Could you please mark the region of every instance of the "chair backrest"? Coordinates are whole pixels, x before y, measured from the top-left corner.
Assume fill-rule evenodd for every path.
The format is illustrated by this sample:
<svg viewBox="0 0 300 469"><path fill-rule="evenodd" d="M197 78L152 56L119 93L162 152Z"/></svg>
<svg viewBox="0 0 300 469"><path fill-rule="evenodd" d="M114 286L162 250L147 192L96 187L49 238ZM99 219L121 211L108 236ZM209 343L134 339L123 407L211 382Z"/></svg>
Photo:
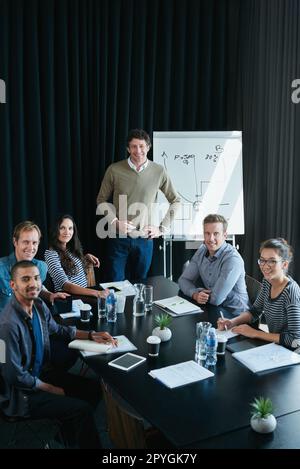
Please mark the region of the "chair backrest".
<svg viewBox="0 0 300 469"><path fill-rule="evenodd" d="M170 444L158 430L152 427L148 428L145 428L143 419L130 413L122 405L114 396L112 390L107 383L102 380L101 382L106 408L108 429L109 437L116 448L129 449L160 448L171 448Z"/></svg>
<svg viewBox="0 0 300 469"><path fill-rule="evenodd" d="M95 273L94 268L92 264L91 263L88 267L87 273L87 277L88 287L94 287L96 284Z"/></svg>
<svg viewBox="0 0 300 469"><path fill-rule="evenodd" d="M121 406L113 396L112 391L108 385L102 379L102 387L107 413L108 432L111 440L116 448L132 448L136 449L141 448L146 448L146 443L145 432L143 426L143 421L131 415L123 408Z"/></svg>
<svg viewBox="0 0 300 469"><path fill-rule="evenodd" d="M252 305L255 301L260 291L262 286L261 282L260 282L254 278L246 274L245 279L247 290L250 302L251 302Z"/></svg>

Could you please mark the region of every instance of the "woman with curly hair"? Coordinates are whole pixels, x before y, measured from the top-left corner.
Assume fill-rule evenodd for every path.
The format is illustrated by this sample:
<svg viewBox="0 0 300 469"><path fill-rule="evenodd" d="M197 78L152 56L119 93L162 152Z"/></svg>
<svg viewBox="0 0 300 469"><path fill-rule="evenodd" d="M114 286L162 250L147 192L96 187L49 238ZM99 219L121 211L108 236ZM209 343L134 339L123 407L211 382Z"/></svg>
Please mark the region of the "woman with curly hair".
<svg viewBox="0 0 300 469"><path fill-rule="evenodd" d="M87 273L90 266L99 267L100 263L99 259L95 256L91 254L84 255L78 235L78 231L74 220L72 216L67 214L62 216L57 220L56 224L52 230L50 236L50 244L49 249L45 251L45 260L48 266L48 270L53 282L55 291L63 291L77 295L85 295L97 297L102 296L107 296L107 292L88 288Z"/></svg>

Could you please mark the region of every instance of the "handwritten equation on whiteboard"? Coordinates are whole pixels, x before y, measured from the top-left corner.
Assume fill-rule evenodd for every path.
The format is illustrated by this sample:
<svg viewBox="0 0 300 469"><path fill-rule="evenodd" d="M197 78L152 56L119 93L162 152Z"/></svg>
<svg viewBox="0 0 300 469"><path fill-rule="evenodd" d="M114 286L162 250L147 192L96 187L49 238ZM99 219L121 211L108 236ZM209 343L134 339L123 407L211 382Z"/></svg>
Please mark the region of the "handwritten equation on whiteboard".
<svg viewBox="0 0 300 469"><path fill-rule="evenodd" d="M224 132L225 136L219 135L223 132L212 132L213 136L207 136L209 132L191 132L193 137L187 138L188 132L183 132L184 136L180 138L180 132L173 132L177 136L172 139L172 132L166 132L167 136L162 136L163 132L154 132L154 161L163 165L170 176L173 183L183 202L181 213L177 218L172 228L173 234L183 235L193 238L202 233L202 220L208 213L220 213L229 221L229 234L239 234L244 232L243 195L242 160L242 146L241 133L233 138L228 137L229 132Z"/></svg>

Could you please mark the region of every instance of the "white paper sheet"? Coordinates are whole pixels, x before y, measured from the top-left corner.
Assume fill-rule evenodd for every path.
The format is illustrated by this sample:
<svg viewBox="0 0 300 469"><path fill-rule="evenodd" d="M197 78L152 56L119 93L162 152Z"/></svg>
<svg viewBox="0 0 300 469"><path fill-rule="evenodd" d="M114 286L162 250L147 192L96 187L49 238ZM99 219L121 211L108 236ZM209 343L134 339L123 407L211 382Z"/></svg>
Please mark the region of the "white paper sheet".
<svg viewBox="0 0 300 469"><path fill-rule="evenodd" d="M261 346L260 346L243 351L233 353L232 356L241 362L253 372L259 372L263 371L277 368L289 365L300 363L300 356L284 347L273 343Z"/></svg>
<svg viewBox="0 0 300 469"><path fill-rule="evenodd" d="M100 286L105 289L108 288L115 288L120 291L126 296L131 296L136 295L136 291L133 285L127 280L123 281L111 282L104 283L100 283Z"/></svg>
<svg viewBox="0 0 300 469"><path fill-rule="evenodd" d="M197 363L193 361L185 362L158 369L152 370L149 373L150 376L156 379L161 382L169 388L173 388L181 386L205 379L214 375L215 374L208 370Z"/></svg>

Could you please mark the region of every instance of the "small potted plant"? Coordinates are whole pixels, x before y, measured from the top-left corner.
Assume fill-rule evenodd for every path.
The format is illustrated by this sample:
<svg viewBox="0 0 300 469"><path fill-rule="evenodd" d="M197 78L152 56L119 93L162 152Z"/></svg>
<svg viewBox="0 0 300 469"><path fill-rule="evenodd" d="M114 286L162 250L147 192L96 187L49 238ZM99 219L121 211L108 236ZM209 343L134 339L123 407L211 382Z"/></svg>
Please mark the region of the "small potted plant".
<svg viewBox="0 0 300 469"><path fill-rule="evenodd" d="M171 316L165 313L161 313L163 314L157 315L155 316L154 320L157 325L158 326L154 328L152 332L152 335L154 335L158 336L161 340L163 342L170 340L172 333L170 329L168 327L172 320Z"/></svg>
<svg viewBox="0 0 300 469"><path fill-rule="evenodd" d="M251 411L252 415L250 423L253 430L260 433L267 433L271 432L275 430L277 424L276 419L272 413L273 409L273 405L270 398L259 397L254 399L254 401L250 404L253 410Z"/></svg>

